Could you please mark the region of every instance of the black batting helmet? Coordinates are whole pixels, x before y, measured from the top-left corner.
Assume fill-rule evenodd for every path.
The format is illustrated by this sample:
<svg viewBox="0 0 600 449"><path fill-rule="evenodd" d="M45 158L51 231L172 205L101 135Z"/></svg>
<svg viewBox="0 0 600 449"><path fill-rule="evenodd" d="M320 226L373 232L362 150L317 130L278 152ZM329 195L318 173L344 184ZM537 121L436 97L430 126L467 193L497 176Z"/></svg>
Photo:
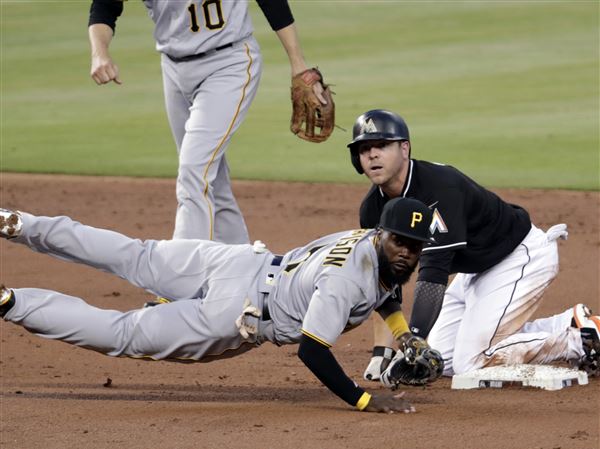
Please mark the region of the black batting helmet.
<svg viewBox="0 0 600 449"><path fill-rule="evenodd" d="M406 141L410 141L408 126L402 117L395 113L390 111L378 109L368 111L357 118L353 127L353 140L347 145L350 149L352 163L359 174L364 174L357 149L360 142L372 140Z"/></svg>

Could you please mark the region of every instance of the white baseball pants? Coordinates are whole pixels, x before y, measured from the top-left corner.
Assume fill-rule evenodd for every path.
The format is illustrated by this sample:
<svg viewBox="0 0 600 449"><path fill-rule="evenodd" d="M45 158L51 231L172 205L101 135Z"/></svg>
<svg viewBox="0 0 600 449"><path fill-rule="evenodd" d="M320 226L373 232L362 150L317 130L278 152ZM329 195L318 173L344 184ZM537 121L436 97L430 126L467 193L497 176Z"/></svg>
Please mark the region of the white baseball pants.
<svg viewBox="0 0 600 449"><path fill-rule="evenodd" d="M571 309L555 316L528 322L540 304L543 293L558 273L559 261L556 239L567 237L566 225L560 224L551 228L545 233L534 226L526 237L513 252L498 264L485 272L474 274L457 274L446 291L442 309L428 339L430 345L441 352L445 362L444 375L459 374L488 366L524 363L547 363L558 360L578 359L583 353L579 331L570 326L572 315Z"/></svg>

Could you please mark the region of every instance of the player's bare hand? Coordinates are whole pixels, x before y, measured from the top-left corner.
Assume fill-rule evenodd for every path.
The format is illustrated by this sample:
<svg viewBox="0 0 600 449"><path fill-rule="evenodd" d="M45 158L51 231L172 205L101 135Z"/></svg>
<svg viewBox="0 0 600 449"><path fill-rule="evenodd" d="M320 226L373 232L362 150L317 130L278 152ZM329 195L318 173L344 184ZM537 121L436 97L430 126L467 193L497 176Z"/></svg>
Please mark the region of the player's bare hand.
<svg viewBox="0 0 600 449"><path fill-rule="evenodd" d="M326 105L327 101L323 95L323 91L324 91L322 84L320 82L316 82L312 87L315 94L321 103L321 104Z"/></svg>
<svg viewBox="0 0 600 449"><path fill-rule="evenodd" d="M413 413L416 411L409 401L404 398L404 392L394 395L373 395L364 411L371 412L378 412L391 414L394 413Z"/></svg>
<svg viewBox="0 0 600 449"><path fill-rule="evenodd" d="M324 90L323 85L319 82L315 82L312 87L314 93L322 105L326 105L328 102L323 94ZM292 67L292 78L297 75L307 70L307 66L303 63L302 65Z"/></svg>
<svg viewBox="0 0 600 449"><path fill-rule="evenodd" d="M97 56L92 58L91 75L92 79L99 85L106 84L112 81L118 84L122 84L119 75L119 67L114 63L110 57L101 57Z"/></svg>

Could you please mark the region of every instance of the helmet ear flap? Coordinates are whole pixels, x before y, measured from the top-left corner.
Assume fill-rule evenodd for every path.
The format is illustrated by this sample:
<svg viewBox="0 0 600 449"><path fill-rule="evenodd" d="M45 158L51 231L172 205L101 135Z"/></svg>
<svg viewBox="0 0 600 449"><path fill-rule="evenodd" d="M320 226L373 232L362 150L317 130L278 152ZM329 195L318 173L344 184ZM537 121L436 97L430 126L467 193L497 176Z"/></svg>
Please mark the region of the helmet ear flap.
<svg viewBox="0 0 600 449"><path fill-rule="evenodd" d="M362 175L364 172L360 161L360 157L357 149L355 148L351 148L350 151L352 164L357 172Z"/></svg>

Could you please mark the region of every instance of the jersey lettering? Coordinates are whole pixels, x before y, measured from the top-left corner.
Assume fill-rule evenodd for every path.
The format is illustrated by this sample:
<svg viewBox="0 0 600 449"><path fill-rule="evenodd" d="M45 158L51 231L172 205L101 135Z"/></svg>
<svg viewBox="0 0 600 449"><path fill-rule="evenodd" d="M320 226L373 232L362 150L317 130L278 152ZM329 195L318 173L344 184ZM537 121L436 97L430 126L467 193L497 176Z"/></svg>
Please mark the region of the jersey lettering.
<svg viewBox="0 0 600 449"><path fill-rule="evenodd" d="M220 29L224 26L225 22L223 15L221 4L221 0L205 0L202 4L204 15L206 28L210 30ZM214 10L216 18L211 14L211 5L214 5ZM216 19L214 23L212 20Z"/></svg>
<svg viewBox="0 0 600 449"><path fill-rule="evenodd" d="M357 242L360 241L361 237L369 231L368 229L354 230L348 237L342 237L329 252L324 259L323 266L329 266L342 267L346 261L348 256L351 252Z"/></svg>
<svg viewBox="0 0 600 449"><path fill-rule="evenodd" d="M188 8L188 11L190 15L190 30L195 33L195 32L199 32L200 28L198 24L196 10L196 5L193 3L191 3Z"/></svg>
<svg viewBox="0 0 600 449"><path fill-rule="evenodd" d="M214 30L223 28L225 22L221 5L221 0L205 0L202 4L205 28L209 30ZM189 6L188 10L190 17L190 30L195 33L201 30L198 23L197 10L196 4L192 2Z"/></svg>
<svg viewBox="0 0 600 449"><path fill-rule="evenodd" d="M310 249L308 251L305 257L297 261L287 264L285 268L284 267L284 272L289 274L290 273L297 269L300 265L308 260L312 255L325 246L326 245L321 245L323 246L317 246Z"/></svg>
<svg viewBox="0 0 600 449"><path fill-rule="evenodd" d="M328 253L331 255L339 255L337 254L345 255L349 254L352 248L350 247L335 247Z"/></svg>
<svg viewBox="0 0 600 449"><path fill-rule="evenodd" d="M342 257L333 257L329 255L324 259L323 266L333 266L342 267L346 260L346 258Z"/></svg>

